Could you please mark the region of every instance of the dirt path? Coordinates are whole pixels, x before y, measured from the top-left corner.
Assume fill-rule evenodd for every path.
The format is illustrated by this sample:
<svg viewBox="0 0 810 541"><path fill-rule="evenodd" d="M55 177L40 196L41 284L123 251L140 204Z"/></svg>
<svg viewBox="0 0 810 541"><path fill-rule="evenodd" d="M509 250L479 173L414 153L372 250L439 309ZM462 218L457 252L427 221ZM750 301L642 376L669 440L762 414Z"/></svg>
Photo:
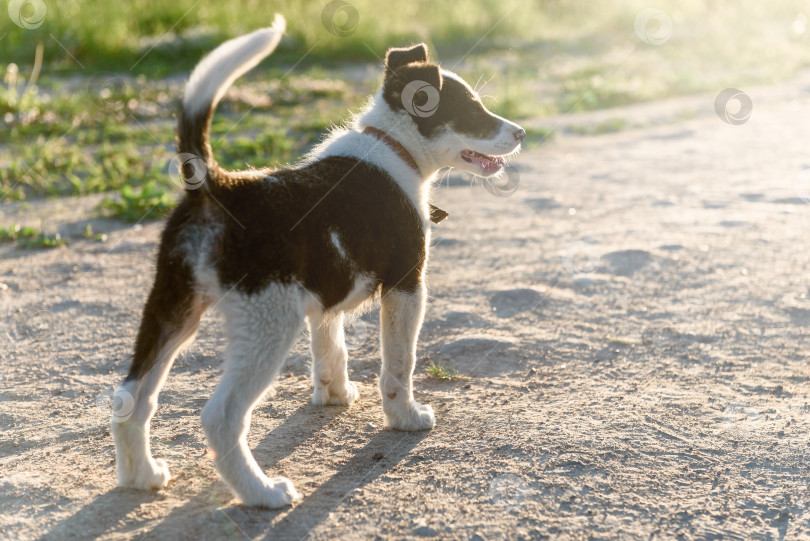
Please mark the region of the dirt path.
<svg viewBox="0 0 810 541"><path fill-rule="evenodd" d="M257 409L250 437L259 464L269 473L291 477L305 498L294 507L275 511L242 508L215 474L199 423L199 413L219 377L224 338L216 314L206 315L197 343L175 363L153 425L153 454L166 459L174 477L167 490L152 494L115 488L113 447L108 428L109 394L124 372L151 274L160 222L133 227L95 219L95 230L109 233L104 244L79 238L95 199L66 200L3 208L2 222L39 221L75 237L66 249L30 252L0 245L0 427L0 539L358 539L433 537L452 539L719 538L793 539L810 535L810 459L807 454L810 402L807 332L810 321L807 238L810 209L800 195L810 195L810 97L796 88L753 92L754 116L743 126L726 125L713 115L711 97L693 120L596 137L562 138L520 157L521 184L514 196L497 199L479 187L441 188L436 198L452 217L436 228L430 268L431 300L419 352L417 398L434 405L439 423L431 433L407 434L385 430L376 389L378 316L370 314L357 322L350 336L352 379L359 382L361 400L349 409L311 407L305 335L296 344L275 394ZM444 383L427 376L429 361L444 362L469 378Z"/></svg>

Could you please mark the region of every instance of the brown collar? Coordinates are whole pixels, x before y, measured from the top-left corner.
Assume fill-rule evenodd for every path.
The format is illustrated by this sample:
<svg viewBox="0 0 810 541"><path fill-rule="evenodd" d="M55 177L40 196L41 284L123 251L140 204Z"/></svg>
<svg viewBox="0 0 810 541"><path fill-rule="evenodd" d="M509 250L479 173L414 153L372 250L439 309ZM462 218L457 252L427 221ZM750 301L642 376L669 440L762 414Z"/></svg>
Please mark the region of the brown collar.
<svg viewBox="0 0 810 541"><path fill-rule="evenodd" d="M420 168L412 156L403 145L394 139L385 132L376 128L371 126L366 126L362 133L372 135L389 146L406 164L414 170L421 179L422 175ZM449 213L432 204L429 204L430 215L430 219L433 223L437 224L447 217Z"/></svg>

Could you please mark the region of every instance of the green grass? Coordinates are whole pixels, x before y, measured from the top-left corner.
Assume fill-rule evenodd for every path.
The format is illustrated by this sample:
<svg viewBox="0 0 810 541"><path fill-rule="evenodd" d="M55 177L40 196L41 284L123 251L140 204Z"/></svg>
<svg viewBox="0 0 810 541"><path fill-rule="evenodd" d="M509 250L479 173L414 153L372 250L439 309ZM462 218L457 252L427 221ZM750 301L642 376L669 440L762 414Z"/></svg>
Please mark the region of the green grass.
<svg viewBox="0 0 810 541"><path fill-rule="evenodd" d="M437 364L432 361L430 365L427 369L428 374L433 377L443 381L451 381L469 379L460 374L455 368L449 367L441 363Z"/></svg>
<svg viewBox="0 0 810 541"><path fill-rule="evenodd" d="M95 240L99 242L105 242L108 238L106 234L102 233L96 233L93 231L92 224L88 223L83 231L82 236L86 239L91 239Z"/></svg>
<svg viewBox="0 0 810 541"><path fill-rule="evenodd" d="M165 82L133 79L122 82L110 77L101 81L108 84L101 99L94 85L98 80L92 78L80 82L74 92L29 89L23 101L17 98L5 99L6 113L14 117L7 130L0 129L0 200L19 200L31 197L77 195L121 190L125 186L137 187L150 183L167 189L176 188L167 174L169 162L174 156L175 109L183 88L179 83L169 88ZM217 159L223 167L231 169L287 163L312 146L331 124L347 117L347 103L361 104L364 96L345 83L330 80L319 70L312 69L278 80L251 82L239 87L246 93L239 99L226 99L221 105L212 125L212 142Z"/></svg>
<svg viewBox="0 0 810 541"><path fill-rule="evenodd" d="M635 15L652 4L646 0L604 0L596 11L591 1L458 0L452 3L421 0L387 5L371 0L352 0L346 9L357 12L357 26L345 37L333 34L323 23L323 11L328 2L238 0L229 2L198 0L108 2L103 0L66 0L62 2L46 2L47 14L41 27L25 30L15 25L6 14L0 20L4 61L31 66L36 45L43 44L46 70L80 71L91 74L106 71L154 77L189 70L205 53L224 40L270 23L277 12L286 16L289 28L277 54L277 62L304 67L348 60L377 62L389 46L425 40L441 59L455 60L474 48L473 55L481 56L493 51L504 66L500 74L519 82L528 74L535 78L556 77L570 70L567 103L620 103L639 94L659 93L636 88L639 75L645 82L660 81L660 88L700 86L702 77L725 71L732 79L741 67L754 76L793 72L798 65L808 65L807 34L797 34L791 25L808 6L804 0L776 0L768 3L757 0L692 0L655 2L651 7L660 7L673 19L673 37L660 48L641 43L633 31ZM592 97L587 95L593 75L603 78L607 86ZM559 60L575 56L579 61L561 69ZM346 10L336 13L335 23L346 22ZM507 55L523 57L519 63L502 62ZM644 63L646 72L637 70Z"/></svg>
<svg viewBox="0 0 810 541"><path fill-rule="evenodd" d="M349 0L360 20L350 37L338 37L324 28L321 15L327 0L313 2L240 0L236 2L136 0L116 3L97 0L46 2L47 16L40 28L25 30L13 24L5 12L0 21L0 201L121 191L120 210L106 209L123 217L137 211L142 187L151 186L143 202L151 201L160 190L177 195L180 189L168 178L167 165L172 158L176 111L188 71L206 53L222 41L270 22L276 11L287 16L288 31L277 54L239 81L233 98L226 97L217 112L212 130L215 157L226 169L287 163L308 149L326 129L360 108L379 81L379 71L357 69L378 62L388 46L425 41L436 58L477 86L492 111L517 121L602 109L695 92L715 92L730 86L739 88L781 80L810 65L809 32L799 33L795 24L808 8L802 0L778 0L766 3L753 0L688 0L656 3L674 21L671 39L658 47L641 42L633 30L635 15L651 4L646 0L606 0L594 11L592 2L467 0L384 5L370 0ZM573 126L593 135L627 128L620 118L594 126ZM45 59L36 85L28 85L31 79L39 45ZM544 141L554 133L534 131L528 140ZM365 64L342 66L337 61L358 61Z"/></svg>
<svg viewBox="0 0 810 541"><path fill-rule="evenodd" d="M177 200L173 194L165 189L160 187L155 182L151 181L139 188L134 188L131 184L126 184L120 189L120 198L105 198L100 205L106 212L108 216L115 217L130 222L136 222L146 219L154 219L167 215L176 205Z"/></svg>
<svg viewBox="0 0 810 541"><path fill-rule="evenodd" d="M535 128L526 128L526 136L524 145L529 148L531 148L537 144L551 140L555 137L556 131L555 129Z"/></svg>
<svg viewBox="0 0 810 541"><path fill-rule="evenodd" d="M35 43L44 42L46 59L57 69L76 69L81 64L96 69L157 75L189 69L206 52L223 40L270 23L275 13L282 13L288 21L287 37L280 47L279 56L290 63L298 61L309 51L304 62L315 63L327 60L353 60L376 61L392 43L427 41L453 52L462 53L486 35L490 38L479 47L485 48L537 30L536 21L550 25L557 14L568 11L555 2L548 2L542 9L516 1L508 5L498 0L465 0L458 2L433 2L426 0L413 0L405 4L384 6L372 0L351 0L349 10L354 9L360 20L349 36L334 35L323 22L323 12L328 1L306 2L287 0L272 2L249 0L226 2L187 0L134 0L130 2L108 2L101 0L47 2L47 17L39 28L26 30L16 27L4 13L0 34L6 33L4 48L12 53L4 60L28 64ZM347 23L347 10L342 10L332 20L339 25Z"/></svg>
<svg viewBox="0 0 810 541"><path fill-rule="evenodd" d="M58 233L51 234L45 233L42 229L38 229L28 226L21 226L18 224L14 224L6 228L0 228L0 242L15 242L19 247L30 249L53 248L59 247L65 245L65 242Z"/></svg>

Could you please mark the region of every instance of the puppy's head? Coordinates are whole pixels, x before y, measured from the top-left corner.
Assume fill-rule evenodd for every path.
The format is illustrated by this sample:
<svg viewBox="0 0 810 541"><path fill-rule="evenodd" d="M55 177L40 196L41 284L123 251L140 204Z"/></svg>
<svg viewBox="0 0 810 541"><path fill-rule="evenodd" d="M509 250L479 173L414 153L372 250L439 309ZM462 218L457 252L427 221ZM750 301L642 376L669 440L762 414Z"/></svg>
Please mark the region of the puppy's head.
<svg viewBox="0 0 810 541"><path fill-rule="evenodd" d="M494 114L484 106L476 92L457 75L429 61L426 45L420 44L409 48L393 48L388 51L385 62L385 79L383 85L383 96L388 106L401 116L401 122L413 123L427 144L423 145L441 167L451 166L481 176L491 176L501 171L505 163L503 157L518 151L526 132L520 126Z"/></svg>

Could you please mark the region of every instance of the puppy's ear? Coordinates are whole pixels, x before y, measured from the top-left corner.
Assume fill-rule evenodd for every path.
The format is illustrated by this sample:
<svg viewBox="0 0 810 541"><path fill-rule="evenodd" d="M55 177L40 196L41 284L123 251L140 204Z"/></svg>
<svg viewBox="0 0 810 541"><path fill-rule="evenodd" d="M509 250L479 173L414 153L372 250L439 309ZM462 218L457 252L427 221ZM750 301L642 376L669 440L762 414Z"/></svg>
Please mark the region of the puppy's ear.
<svg viewBox="0 0 810 541"><path fill-rule="evenodd" d="M428 53L427 46L423 43L408 48L390 48L386 54L385 66L388 71L393 71L407 64L415 62L428 62Z"/></svg>
<svg viewBox="0 0 810 541"><path fill-rule="evenodd" d="M439 65L423 62L414 62L402 66L394 72L387 71L383 85L383 97L393 110L404 109L414 115L414 107L419 108L426 106L431 109L438 105L439 96L444 82ZM430 116L418 114L415 116Z"/></svg>

